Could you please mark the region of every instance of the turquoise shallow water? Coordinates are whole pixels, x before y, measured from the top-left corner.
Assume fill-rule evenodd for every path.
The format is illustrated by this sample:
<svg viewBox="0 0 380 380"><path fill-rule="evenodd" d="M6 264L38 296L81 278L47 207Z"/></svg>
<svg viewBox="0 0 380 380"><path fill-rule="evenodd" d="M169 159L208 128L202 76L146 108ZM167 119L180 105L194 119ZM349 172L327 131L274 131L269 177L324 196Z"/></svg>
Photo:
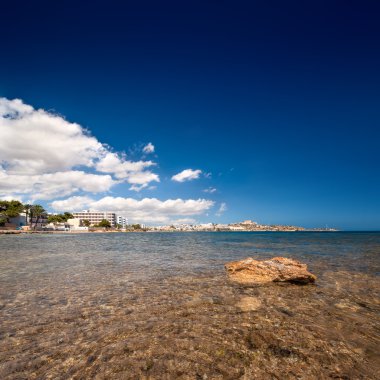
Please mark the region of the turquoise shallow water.
<svg viewBox="0 0 380 380"><path fill-rule="evenodd" d="M232 233L149 233L109 234L13 235L0 236L1 281L10 281L23 276L33 276L37 273L58 276L64 272L68 274L97 268L101 273L105 268L111 276L113 271L125 271L134 277L163 275L168 276L181 273L187 275L202 272L221 271L225 262L251 256L262 258L277 256L288 256L304 261L317 269L322 266L339 269L360 271L373 274L380 274L380 233L349 232L325 233L263 233L236 232Z"/></svg>
<svg viewBox="0 0 380 380"><path fill-rule="evenodd" d="M27 235L0 235L0 378L18 379L25 378L222 378L329 378L376 378L379 353L379 310L380 233L315 233L158 233ZM223 266L226 262L247 257L266 258L274 256L292 257L308 264L310 270L318 276L317 286L279 286L244 288L231 284L226 280ZM242 297L256 298L261 306L256 311L242 312L237 305Z"/></svg>

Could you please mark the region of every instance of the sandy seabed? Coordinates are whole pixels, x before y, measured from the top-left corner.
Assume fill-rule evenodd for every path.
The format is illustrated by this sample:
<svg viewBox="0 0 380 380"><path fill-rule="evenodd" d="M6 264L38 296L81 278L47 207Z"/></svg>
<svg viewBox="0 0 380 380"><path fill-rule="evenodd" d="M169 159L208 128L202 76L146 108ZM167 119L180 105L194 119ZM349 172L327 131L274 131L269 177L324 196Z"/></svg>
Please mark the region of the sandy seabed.
<svg viewBox="0 0 380 380"><path fill-rule="evenodd" d="M0 235L0 380L59 379L303 379L379 379L380 369L380 234L374 233L277 233L249 234L243 233L135 234L38 235ZM261 259L277 256L291 257L308 264L308 269L319 277L315 285L272 284L267 286L247 287L228 282L223 263L249 256Z"/></svg>
<svg viewBox="0 0 380 380"><path fill-rule="evenodd" d="M274 285L255 287L241 287L228 282L222 272L209 276L172 277L140 282L119 278L97 284L84 284L77 278L44 281L45 287L33 288L33 279L29 289L2 289L0 309L0 379L6 379L283 379L376 379L380 370L379 355L380 299L378 278L347 272L326 272L320 277L316 286ZM245 311L238 304L243 297L257 301L255 310Z"/></svg>

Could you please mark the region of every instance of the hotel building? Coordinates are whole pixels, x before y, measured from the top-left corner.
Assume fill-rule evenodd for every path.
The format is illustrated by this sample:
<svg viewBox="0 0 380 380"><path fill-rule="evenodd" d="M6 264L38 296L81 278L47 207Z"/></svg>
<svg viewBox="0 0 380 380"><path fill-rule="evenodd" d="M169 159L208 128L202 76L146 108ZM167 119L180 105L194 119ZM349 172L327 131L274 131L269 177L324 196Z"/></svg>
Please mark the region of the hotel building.
<svg viewBox="0 0 380 380"><path fill-rule="evenodd" d="M73 213L74 219L86 220L90 220L89 221L91 225L95 225L102 221L104 219L109 221L112 227L115 227L116 223L116 214L112 212L103 212L84 210L86 211L79 212L75 212Z"/></svg>
<svg viewBox="0 0 380 380"><path fill-rule="evenodd" d="M117 218L117 224L120 224L124 229L128 224L128 219L126 217L118 215Z"/></svg>

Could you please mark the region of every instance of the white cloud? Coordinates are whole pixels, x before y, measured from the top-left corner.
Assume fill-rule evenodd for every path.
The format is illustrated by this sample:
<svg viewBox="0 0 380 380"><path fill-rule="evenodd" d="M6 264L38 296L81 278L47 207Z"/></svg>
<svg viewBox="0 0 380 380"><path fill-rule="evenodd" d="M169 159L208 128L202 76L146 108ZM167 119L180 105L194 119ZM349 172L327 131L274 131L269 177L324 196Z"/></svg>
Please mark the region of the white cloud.
<svg viewBox="0 0 380 380"><path fill-rule="evenodd" d="M80 211L86 209L91 202L93 202L93 199L87 196L74 196L63 200L53 201L51 204L54 210L61 211Z"/></svg>
<svg viewBox="0 0 380 380"><path fill-rule="evenodd" d="M12 100L0 98L0 197L23 199L28 201L43 200L50 201L51 207L57 211L70 211L88 209L103 211L108 210L117 212L126 216L133 222L144 223L173 223L185 220L193 220L195 215L203 215L214 206L214 201L203 199L175 199L161 200L154 198L139 199L105 196L98 200L94 199L93 194L108 193L116 184L125 183L130 184L130 190L137 191L154 188L151 183L160 182L160 177L151 169L156 166L156 162L143 160L131 161L125 155L112 152L110 148L99 141L78 124L67 121L63 117L41 109L35 109L18 99ZM171 178L175 181L182 182L198 178L203 174L201 170L186 169ZM154 147L150 142L143 149L143 153L154 153Z"/></svg>
<svg viewBox="0 0 380 380"><path fill-rule="evenodd" d="M145 186L149 183L154 181L156 182L160 182L158 175L149 171L145 171L141 172L136 172L130 173L130 174L126 180L128 183L132 184L141 185L145 185Z"/></svg>
<svg viewBox="0 0 380 380"><path fill-rule="evenodd" d="M96 165L96 169L98 172L109 173L113 173L116 178L125 180L128 183L132 185L129 189L135 191L139 191L147 187L150 182L160 182L159 176L145 168L157 165L151 161L128 161L120 157L115 153L108 152Z"/></svg>
<svg viewBox="0 0 380 380"><path fill-rule="evenodd" d="M82 191L96 193L109 191L111 187L117 183L110 175L100 175L88 173L81 171L69 171L43 174L39 175L22 175L8 174L4 171L0 169L0 193L2 197L8 195L8 196L15 195L26 197L32 201L37 200L49 200L57 197L68 196L77 191Z"/></svg>
<svg viewBox="0 0 380 380"><path fill-rule="evenodd" d="M196 170L190 169L186 169L181 172L173 176L172 175L172 180L178 182L190 181L191 180L198 179L202 171L198 169Z"/></svg>
<svg viewBox="0 0 380 380"><path fill-rule="evenodd" d="M143 149L143 152L147 154L152 153L155 151L155 148L153 144L149 142Z"/></svg>
<svg viewBox="0 0 380 380"><path fill-rule="evenodd" d="M185 224L197 224L197 223L196 219L192 218L179 218L181 219L176 219L175 222L176 225Z"/></svg>
<svg viewBox="0 0 380 380"><path fill-rule="evenodd" d="M0 98L0 197L22 194L31 199L52 199L58 196L68 196L81 191L97 193L107 191L113 186L123 181L141 187L146 187L151 182L159 182L159 176L146 169L155 165L153 161L128 161L124 156L112 152L78 124L67 121L63 117L41 109L35 109L18 99L12 100Z"/></svg>
<svg viewBox="0 0 380 380"><path fill-rule="evenodd" d="M81 126L75 123L70 123L60 116L49 113L43 110L36 110L17 99L11 100L0 98L0 163L5 164L8 174L40 174L66 170L80 166L93 166L93 161L105 152L105 148L96 138L89 136Z"/></svg>
<svg viewBox="0 0 380 380"><path fill-rule="evenodd" d="M215 215L217 216L221 216L227 209L227 207L226 203L222 202L220 205L220 206L218 210Z"/></svg>
<svg viewBox="0 0 380 380"><path fill-rule="evenodd" d="M19 201L22 203L24 203L24 201L20 196L14 195L9 195L7 196L3 196L1 199L1 200L6 201L10 201L14 200Z"/></svg>
<svg viewBox="0 0 380 380"><path fill-rule="evenodd" d="M213 194L211 193L215 193L217 190L216 188L210 187L205 189L204 188L203 192Z"/></svg>
<svg viewBox="0 0 380 380"><path fill-rule="evenodd" d="M164 201L154 198L146 198L138 200L132 198L114 197L109 196L96 200L85 197L74 197L65 200L52 202L51 207L57 211L75 211L79 209L87 209L101 211L113 211L126 216L131 222L144 223L170 223L180 219L202 214L213 206L215 202L204 199L169 199Z"/></svg>
<svg viewBox="0 0 380 380"><path fill-rule="evenodd" d="M116 178L122 179L129 178L131 174L141 172L147 168L156 165L153 161L129 161L122 158L118 155L114 153L109 152L102 158L98 161L96 165L96 169L98 172L109 173L113 173ZM133 183L132 181L128 183Z"/></svg>
<svg viewBox="0 0 380 380"><path fill-rule="evenodd" d="M133 184L133 185L129 187L129 191L130 190L134 191L139 192L144 189L147 188L148 185L146 184L136 185L138 184Z"/></svg>

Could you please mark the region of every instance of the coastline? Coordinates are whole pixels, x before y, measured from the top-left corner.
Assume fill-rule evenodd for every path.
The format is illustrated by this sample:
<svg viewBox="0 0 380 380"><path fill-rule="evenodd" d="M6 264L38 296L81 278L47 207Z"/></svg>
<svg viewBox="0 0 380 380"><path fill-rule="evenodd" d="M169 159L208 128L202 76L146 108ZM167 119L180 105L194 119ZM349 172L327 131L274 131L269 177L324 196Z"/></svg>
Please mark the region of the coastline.
<svg viewBox="0 0 380 380"><path fill-rule="evenodd" d="M9 235L16 234L14 235L25 234L88 234L111 233L122 233L120 234L129 233L205 233L203 232L212 233L261 233L265 232L276 233L294 233L323 232L327 233L336 232L379 232L377 231L355 231L333 230L320 230L316 229L308 230L288 230L284 231L272 230L259 230L255 231L249 230L241 230L237 231L231 230L220 231L212 230L200 230L196 231L186 230L147 230L125 231L112 230L84 231L75 230L67 231L45 231L15 230L0 230L0 235Z"/></svg>

